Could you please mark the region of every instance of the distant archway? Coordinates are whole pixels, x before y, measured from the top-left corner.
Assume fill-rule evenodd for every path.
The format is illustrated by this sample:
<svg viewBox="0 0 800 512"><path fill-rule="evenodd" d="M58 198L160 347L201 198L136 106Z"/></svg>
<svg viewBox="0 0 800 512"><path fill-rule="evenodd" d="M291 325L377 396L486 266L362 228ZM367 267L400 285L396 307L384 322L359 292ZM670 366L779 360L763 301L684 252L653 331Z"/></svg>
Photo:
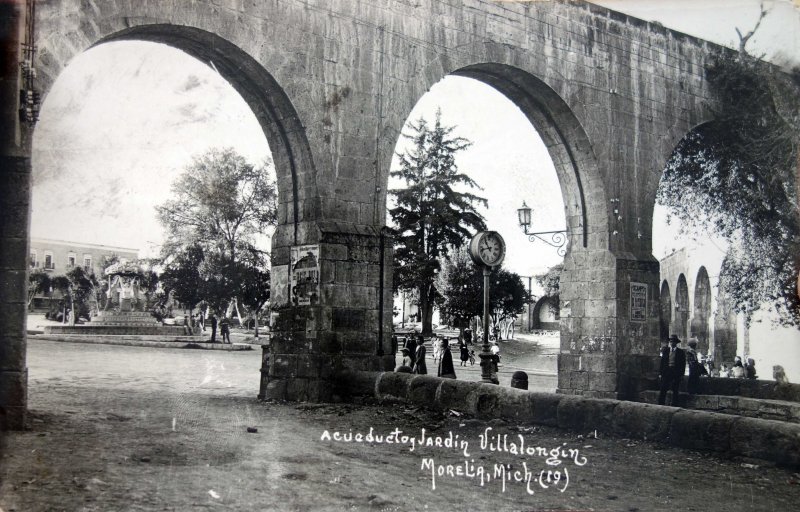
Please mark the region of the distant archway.
<svg viewBox="0 0 800 512"><path fill-rule="evenodd" d="M689 306L689 297L687 281L684 274L680 274L677 283L675 297L675 310L671 330L671 334L676 334L683 341L688 332Z"/></svg>
<svg viewBox="0 0 800 512"><path fill-rule="evenodd" d="M664 340L668 339L670 332L670 324L672 317L672 303L669 286L665 279L661 284L660 299L659 335L660 340Z"/></svg>
<svg viewBox="0 0 800 512"><path fill-rule="evenodd" d="M698 338L698 350L705 352L709 349L710 333L709 327L711 312L711 288L708 274L705 267L701 266L697 274L694 290L694 307L691 325L691 336Z"/></svg>

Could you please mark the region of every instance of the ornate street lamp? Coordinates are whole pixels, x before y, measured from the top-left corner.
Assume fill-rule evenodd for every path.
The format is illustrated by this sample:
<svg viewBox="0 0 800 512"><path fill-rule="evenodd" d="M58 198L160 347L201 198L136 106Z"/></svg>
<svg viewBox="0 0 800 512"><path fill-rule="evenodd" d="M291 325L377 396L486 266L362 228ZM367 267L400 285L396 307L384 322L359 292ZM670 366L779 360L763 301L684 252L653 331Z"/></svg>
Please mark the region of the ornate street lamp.
<svg viewBox="0 0 800 512"><path fill-rule="evenodd" d="M567 241L566 230L547 231L539 232L529 232L528 230L531 224L532 209L523 201L522 207L517 210L518 214L519 225L523 228L524 234L528 236L529 241L539 240L557 249L557 253L561 256L565 256L566 252L566 245ZM548 237L544 237L540 235L551 235Z"/></svg>

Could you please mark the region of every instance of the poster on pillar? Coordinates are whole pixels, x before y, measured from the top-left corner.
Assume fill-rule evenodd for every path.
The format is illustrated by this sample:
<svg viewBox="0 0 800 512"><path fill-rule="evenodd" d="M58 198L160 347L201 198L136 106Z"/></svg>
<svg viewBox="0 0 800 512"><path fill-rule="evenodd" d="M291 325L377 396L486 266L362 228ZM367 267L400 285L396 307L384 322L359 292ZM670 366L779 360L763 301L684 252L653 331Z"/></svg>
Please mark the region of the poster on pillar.
<svg viewBox="0 0 800 512"><path fill-rule="evenodd" d="M271 272L271 304L273 308L284 306L288 304L289 300L289 265L277 265L272 267Z"/></svg>
<svg viewBox="0 0 800 512"><path fill-rule="evenodd" d="M647 318L647 285L643 283L631 282L630 285L630 321L635 322L645 322Z"/></svg>
<svg viewBox="0 0 800 512"><path fill-rule="evenodd" d="M319 299L319 245L304 245L302 246L294 246L291 250L291 298L294 306L314 305L318 303Z"/></svg>

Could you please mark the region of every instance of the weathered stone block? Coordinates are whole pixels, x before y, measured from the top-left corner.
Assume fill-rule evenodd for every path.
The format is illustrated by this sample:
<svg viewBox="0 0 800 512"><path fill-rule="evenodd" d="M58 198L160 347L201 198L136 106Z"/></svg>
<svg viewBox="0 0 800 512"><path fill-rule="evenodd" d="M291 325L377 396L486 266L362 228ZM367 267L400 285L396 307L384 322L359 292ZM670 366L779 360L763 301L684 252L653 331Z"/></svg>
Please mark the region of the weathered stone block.
<svg viewBox="0 0 800 512"><path fill-rule="evenodd" d="M424 407L433 408L436 401L437 390L443 379L428 375L416 375L410 382L408 386L408 401Z"/></svg>
<svg viewBox="0 0 800 512"><path fill-rule="evenodd" d="M558 426L558 408L560 401L566 396L562 395L539 393L529 393L533 401L533 423L551 426Z"/></svg>
<svg viewBox="0 0 800 512"><path fill-rule="evenodd" d="M443 410L452 409L465 412L468 408L468 396L474 391L475 383L457 380L447 379L442 379L437 396L437 402L438 408Z"/></svg>
<svg viewBox="0 0 800 512"><path fill-rule="evenodd" d="M0 407L12 406L23 406L26 404L27 390L27 382L28 374L26 369L19 371L0 371Z"/></svg>
<svg viewBox="0 0 800 512"><path fill-rule="evenodd" d="M800 428L799 424L752 418L737 418L731 427L730 434L730 446L737 452L748 457L758 458L773 461L779 464L795 467L800 466Z"/></svg>
<svg viewBox="0 0 800 512"><path fill-rule="evenodd" d="M11 337L0 334L0 371L20 371L25 369L26 361L26 340L22 337Z"/></svg>
<svg viewBox="0 0 800 512"><path fill-rule="evenodd" d="M731 430L736 417L734 416L701 411L678 410L672 417L669 434L669 444L685 448L723 452L727 452L737 447L731 445Z"/></svg>
<svg viewBox="0 0 800 512"><path fill-rule="evenodd" d="M614 433L619 436L652 441L666 441L668 437L672 415L680 409L677 408L622 401L617 406L614 412L612 427Z"/></svg>
<svg viewBox="0 0 800 512"><path fill-rule="evenodd" d="M402 399L406 399L408 395L408 387L414 376L413 374L387 372L382 374L378 381L378 395L381 397L390 396Z"/></svg>
<svg viewBox="0 0 800 512"><path fill-rule="evenodd" d="M558 427L581 432L595 430L606 432L612 431L612 423L614 411L618 402L611 400L607 400L587 398L565 397L559 403L557 413Z"/></svg>

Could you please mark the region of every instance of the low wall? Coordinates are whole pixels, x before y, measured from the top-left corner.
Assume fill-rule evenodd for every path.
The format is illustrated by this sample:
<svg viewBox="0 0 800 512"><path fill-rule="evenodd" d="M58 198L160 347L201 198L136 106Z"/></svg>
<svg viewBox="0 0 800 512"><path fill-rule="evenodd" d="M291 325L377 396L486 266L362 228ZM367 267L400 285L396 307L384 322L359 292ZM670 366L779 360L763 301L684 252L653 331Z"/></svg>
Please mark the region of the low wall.
<svg viewBox="0 0 800 512"><path fill-rule="evenodd" d="M500 418L520 424L538 424L582 432L597 431L610 435L656 441L677 447L757 458L792 467L800 467L800 425L775 421L616 400L587 398L568 395L532 392L488 384L446 379L431 376L388 372L350 372L339 379L341 394L346 397L367 396L378 398L395 397L417 405L439 410L456 409L483 419Z"/></svg>
<svg viewBox="0 0 800 512"><path fill-rule="evenodd" d="M739 396L750 398L791 401L800 403L800 384L780 384L772 380L739 379L711 377L713 378L701 378L699 393L706 395L716 395ZM683 378L682 388L685 389L687 378Z"/></svg>
<svg viewBox="0 0 800 512"><path fill-rule="evenodd" d="M794 384L788 383L780 384L773 380L762 380L738 378L702 377L699 381L698 394L706 395L737 396L758 399L779 400L796 402L800 403L800 384ZM645 388L640 391L659 390L658 378L648 379ZM687 391L688 377L684 376L680 386L681 391Z"/></svg>

